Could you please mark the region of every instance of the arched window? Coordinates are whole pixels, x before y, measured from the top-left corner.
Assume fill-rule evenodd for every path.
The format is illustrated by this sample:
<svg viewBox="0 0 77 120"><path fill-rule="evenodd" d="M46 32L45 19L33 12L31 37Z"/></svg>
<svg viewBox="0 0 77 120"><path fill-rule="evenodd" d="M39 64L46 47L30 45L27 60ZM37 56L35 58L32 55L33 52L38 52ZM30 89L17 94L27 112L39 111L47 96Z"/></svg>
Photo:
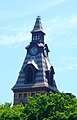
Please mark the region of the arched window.
<svg viewBox="0 0 77 120"><path fill-rule="evenodd" d="M37 40L37 34L35 37L35 40Z"/></svg>
<svg viewBox="0 0 77 120"><path fill-rule="evenodd" d="M38 41L40 38L40 36L38 36Z"/></svg>
<svg viewBox="0 0 77 120"><path fill-rule="evenodd" d="M36 70L34 66L30 64L31 65L27 65L24 70L25 77L24 81L24 85L25 84L35 83L35 80Z"/></svg>
<svg viewBox="0 0 77 120"><path fill-rule="evenodd" d="M29 68L27 72L27 83L32 83L33 81L33 72L31 68Z"/></svg>
<svg viewBox="0 0 77 120"><path fill-rule="evenodd" d="M34 37L33 35L33 39L34 41Z"/></svg>

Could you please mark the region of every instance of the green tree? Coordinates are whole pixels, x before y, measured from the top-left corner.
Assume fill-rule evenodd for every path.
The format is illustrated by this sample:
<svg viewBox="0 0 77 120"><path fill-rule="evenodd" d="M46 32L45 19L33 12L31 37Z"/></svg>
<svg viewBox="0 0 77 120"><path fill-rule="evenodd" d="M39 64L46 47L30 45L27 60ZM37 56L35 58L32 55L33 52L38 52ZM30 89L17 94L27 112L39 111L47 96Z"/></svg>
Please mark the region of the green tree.
<svg viewBox="0 0 77 120"><path fill-rule="evenodd" d="M24 110L26 114L27 112L28 117L27 120L31 120L29 119L34 120L32 119L39 120L67 120L71 118L71 120L72 120L73 116L74 118L75 116L75 120L76 120L76 119L75 115L76 116L77 111L76 113L77 109L77 99L71 94L59 93L53 94L55 93L51 93L48 97L45 93L45 95L37 95L37 96L34 100L31 96L28 100L29 101L28 105L25 108Z"/></svg>
<svg viewBox="0 0 77 120"><path fill-rule="evenodd" d="M5 103L4 105L0 105L0 120L77 120L77 100L75 96L70 93L59 93L53 94L55 93L49 93L51 94L47 96L46 94L43 95L39 94L34 98L30 96L28 99L28 104L25 106L24 106L21 104L15 105L11 107L11 104L9 103Z"/></svg>

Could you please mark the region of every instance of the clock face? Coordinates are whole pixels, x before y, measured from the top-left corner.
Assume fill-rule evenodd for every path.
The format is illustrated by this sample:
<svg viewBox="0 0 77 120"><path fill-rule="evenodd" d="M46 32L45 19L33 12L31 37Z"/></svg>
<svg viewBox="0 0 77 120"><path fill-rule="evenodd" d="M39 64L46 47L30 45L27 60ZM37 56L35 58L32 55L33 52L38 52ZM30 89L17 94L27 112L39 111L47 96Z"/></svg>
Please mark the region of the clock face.
<svg viewBox="0 0 77 120"><path fill-rule="evenodd" d="M48 54L46 49L44 49L44 55L46 58Z"/></svg>
<svg viewBox="0 0 77 120"><path fill-rule="evenodd" d="M32 47L30 50L30 54L32 55L36 55L38 51L38 48L36 47Z"/></svg>

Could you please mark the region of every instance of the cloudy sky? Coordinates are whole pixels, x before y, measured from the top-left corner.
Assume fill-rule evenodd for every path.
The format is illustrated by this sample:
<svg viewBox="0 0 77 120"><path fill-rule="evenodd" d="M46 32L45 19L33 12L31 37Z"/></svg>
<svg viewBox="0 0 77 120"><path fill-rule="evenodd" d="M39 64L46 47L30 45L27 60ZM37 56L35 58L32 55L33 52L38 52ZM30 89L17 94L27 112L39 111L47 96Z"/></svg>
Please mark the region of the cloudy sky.
<svg viewBox="0 0 77 120"><path fill-rule="evenodd" d="M41 16L44 31L46 34L45 39L45 43L47 43L51 52L49 53L49 57L51 62L54 67L55 71L55 78L58 89L62 92L68 92L73 94L77 96L77 0L26 0L0 0L0 103L8 102L12 102L13 100L13 94L11 90L11 89L14 85L17 79L20 70L24 60L26 53L25 47L30 43L31 39L31 34L30 32L33 28L35 21L35 20L38 15Z"/></svg>

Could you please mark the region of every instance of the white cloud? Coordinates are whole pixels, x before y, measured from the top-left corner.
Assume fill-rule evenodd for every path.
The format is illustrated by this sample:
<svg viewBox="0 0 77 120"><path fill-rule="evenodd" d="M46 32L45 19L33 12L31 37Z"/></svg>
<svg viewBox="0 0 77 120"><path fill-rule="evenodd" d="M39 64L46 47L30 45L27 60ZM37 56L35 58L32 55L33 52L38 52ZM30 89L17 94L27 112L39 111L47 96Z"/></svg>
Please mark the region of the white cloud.
<svg viewBox="0 0 77 120"><path fill-rule="evenodd" d="M77 70L77 63L74 64L69 64L65 66L60 66L62 67L58 66L56 67L56 71L62 72L60 71L65 71L70 70L68 71Z"/></svg>
<svg viewBox="0 0 77 120"><path fill-rule="evenodd" d="M29 30L31 29L31 26L25 25L21 27L16 27L9 25L10 26L6 26L0 27L0 45L5 45L19 43L20 42L27 41L31 40L31 35Z"/></svg>
<svg viewBox="0 0 77 120"><path fill-rule="evenodd" d="M71 48L75 46L77 46L77 29L76 24L77 20L76 22L77 19L76 18L74 19L70 18L72 17L66 18L65 19L60 17L61 16L58 16L54 18L47 21L45 21L45 28L44 26L46 33L46 43L47 41L51 43L51 39L54 43L55 44L59 45L60 49L62 45L69 48L71 47ZM75 22L73 23L71 23L71 21L72 19L73 21L72 22Z"/></svg>
<svg viewBox="0 0 77 120"><path fill-rule="evenodd" d="M77 57L73 56L62 56L61 55L60 60L71 62L76 62L77 61Z"/></svg>
<svg viewBox="0 0 77 120"><path fill-rule="evenodd" d="M77 63L73 63L75 64L70 64L66 66L65 65L65 69L69 70L73 70L77 69Z"/></svg>
<svg viewBox="0 0 77 120"><path fill-rule="evenodd" d="M72 45L75 47L76 46L77 48L77 37L75 33L74 36L72 36L70 40L72 41Z"/></svg>
<svg viewBox="0 0 77 120"><path fill-rule="evenodd" d="M60 40L59 37L63 36L64 34L64 38L65 37L67 38L68 36L70 40L70 36L72 39L74 36L71 31L74 29L72 25L71 26L71 22L75 24L76 24L77 20L75 17L75 19L73 18L62 19L60 16L56 16L55 18L47 20L46 22L45 20L44 27L44 28L46 32L46 42L49 41L47 42L51 42L51 39L53 42L53 38L55 42L56 38ZM0 37L0 44L11 44L16 43L21 41L22 42L26 40L26 39L30 39L31 41L30 35L30 33L29 35L31 29L33 28L30 26L25 25L22 27L19 26L19 27L8 25L9 26L3 26L1 27L0 25L0 34L2 30L3 33L3 30L9 31L9 33L11 32L11 34L13 34L12 32L15 32L15 35L9 35L5 35L5 32L3 36L1 34ZM73 42L72 46L73 44L74 46L74 42L76 46L77 44L76 40L74 41L73 39L72 44ZM58 2L67 1L65 0L58 0ZM56 0L55 1L54 3L57 2ZM53 1L52 2L53 4Z"/></svg>
<svg viewBox="0 0 77 120"><path fill-rule="evenodd" d="M29 30L30 28L31 30L31 26L24 24L24 26L23 24L21 28L21 26L18 27L10 25L6 26L0 26L0 32L1 30L8 31L18 31L16 32L21 31L28 32Z"/></svg>
<svg viewBox="0 0 77 120"><path fill-rule="evenodd" d="M30 39L30 36L28 32L28 34L21 32L23 33L20 33L14 36L0 36L0 45L14 44L17 43L25 41Z"/></svg>
<svg viewBox="0 0 77 120"><path fill-rule="evenodd" d="M72 70L76 70L77 68L77 57L75 56L71 56L65 57L67 56L61 56L59 61L57 62L62 64L60 64L60 65L56 67L56 71L61 71Z"/></svg>
<svg viewBox="0 0 77 120"><path fill-rule="evenodd" d="M11 28L10 24L9 26L0 26L0 30L4 30L11 29Z"/></svg>
<svg viewBox="0 0 77 120"><path fill-rule="evenodd" d="M51 3L52 6L55 5L62 3L68 0L54 0L53 3L52 0L51 0L52 3Z"/></svg>
<svg viewBox="0 0 77 120"><path fill-rule="evenodd" d="M1 11L0 12L0 21L3 20L10 20L20 18L24 16L30 16L30 15L44 11L52 6L55 6L64 2L68 0L48 0L50 1L46 0L41 0L43 1L39 0L41 1L39 2L40 1L34 2L34 5L33 2L28 2L27 0L27 5L25 1L24 4L25 2L25 6L22 1L21 6L19 10L19 6L18 6L15 6L13 1L13 5L11 6L10 7L11 3L10 2L8 6L7 4L6 11L5 9ZM40 4L41 3L44 5L40 6ZM21 5L19 3L21 2L18 2L19 5ZM28 7L29 5L30 7L31 8ZM34 6L35 3L35 8ZM16 8L13 8L14 7Z"/></svg>
<svg viewBox="0 0 77 120"><path fill-rule="evenodd" d="M70 21L73 25L77 25L77 17L72 17Z"/></svg>
<svg viewBox="0 0 77 120"><path fill-rule="evenodd" d="M65 18L61 18L61 16L57 16L54 18L50 19L46 22L45 23L46 30L49 32L56 32L56 31L60 32L64 34L66 33L70 30L71 31L75 24L76 26L77 22L77 17L75 17L69 18L71 17L67 18L63 19Z"/></svg>
<svg viewBox="0 0 77 120"><path fill-rule="evenodd" d="M46 2L46 5L45 3L43 8L44 10L49 8L53 6L55 6L62 3L68 1L66 0L48 0L50 1L47 0L43 2Z"/></svg>

